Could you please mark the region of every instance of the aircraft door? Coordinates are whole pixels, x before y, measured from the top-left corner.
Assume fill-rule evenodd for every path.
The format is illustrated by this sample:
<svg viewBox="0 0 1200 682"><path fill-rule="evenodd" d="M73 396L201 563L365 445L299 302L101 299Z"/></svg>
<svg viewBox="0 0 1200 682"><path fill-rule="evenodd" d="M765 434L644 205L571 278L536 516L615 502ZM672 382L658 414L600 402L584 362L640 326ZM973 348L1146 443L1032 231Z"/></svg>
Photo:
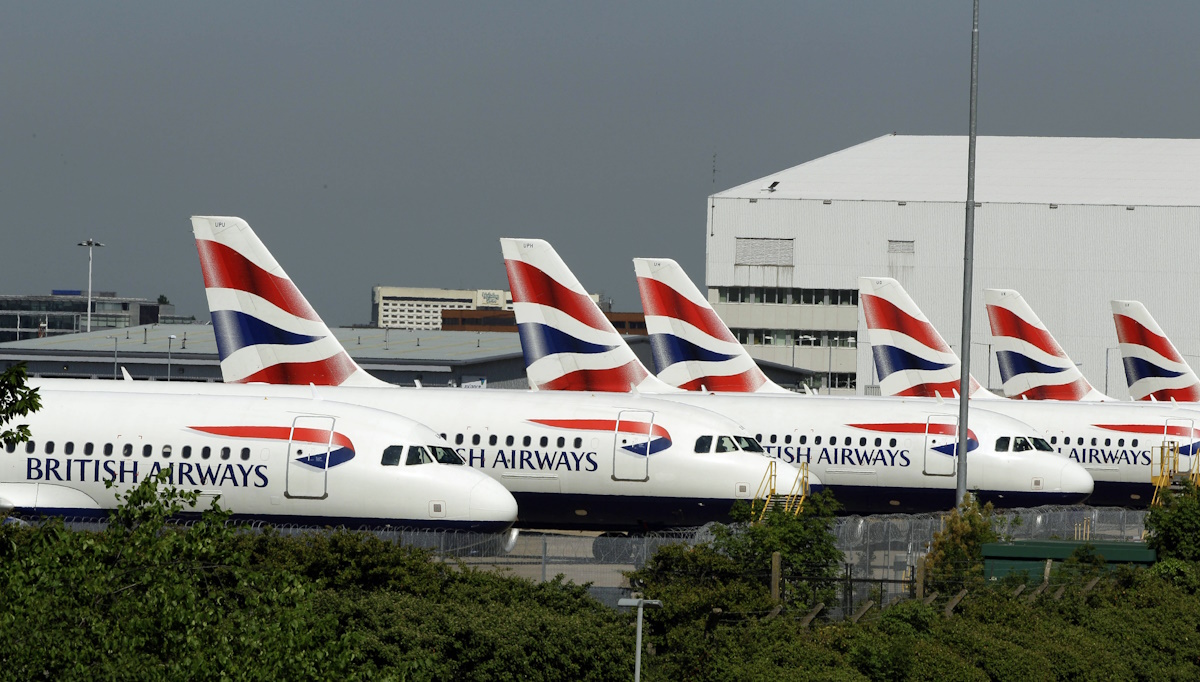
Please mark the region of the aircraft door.
<svg viewBox="0 0 1200 682"><path fill-rule="evenodd" d="M957 458L953 454L956 449L958 439L957 430L957 417L952 415L931 415L927 420L924 443L924 474L932 476L952 476L956 474L957 464Z"/></svg>
<svg viewBox="0 0 1200 682"><path fill-rule="evenodd" d="M615 480L644 482L649 480L648 462L653 438L654 412L639 410L621 410L618 415L614 433L613 462L613 470L611 478Z"/></svg>
<svg viewBox="0 0 1200 682"><path fill-rule="evenodd" d="M1165 421L1164 436L1164 444L1173 443L1178 446L1179 455L1177 469L1180 473L1191 473L1193 465L1193 450L1195 441L1194 434L1194 421L1189 419L1169 418Z"/></svg>
<svg viewBox="0 0 1200 682"><path fill-rule="evenodd" d="M334 430L335 418L326 416L299 416L294 419L289 440L288 461L285 496L289 498L314 499L323 499L327 497L327 476L330 453Z"/></svg>

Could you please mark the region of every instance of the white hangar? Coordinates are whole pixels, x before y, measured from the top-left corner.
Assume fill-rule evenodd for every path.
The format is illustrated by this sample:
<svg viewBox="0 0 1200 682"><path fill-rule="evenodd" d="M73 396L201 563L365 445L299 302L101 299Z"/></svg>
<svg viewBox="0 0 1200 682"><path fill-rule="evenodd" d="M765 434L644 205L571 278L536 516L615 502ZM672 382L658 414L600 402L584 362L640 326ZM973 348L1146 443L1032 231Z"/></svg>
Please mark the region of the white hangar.
<svg viewBox="0 0 1200 682"><path fill-rule="evenodd" d="M956 352L959 345L968 140L965 136L888 135L709 196L706 244L706 283L711 303L755 357L828 375L834 393L873 393L876 381L856 289L858 276L889 276L901 281ZM1094 386L1116 397L1128 397L1109 301L1113 299L1142 300L1193 367L1200 361L1200 324L1194 268L1200 252L1200 139L981 137L977 138L972 370L979 382L996 388L1001 384L982 297L984 287L1019 290Z"/></svg>

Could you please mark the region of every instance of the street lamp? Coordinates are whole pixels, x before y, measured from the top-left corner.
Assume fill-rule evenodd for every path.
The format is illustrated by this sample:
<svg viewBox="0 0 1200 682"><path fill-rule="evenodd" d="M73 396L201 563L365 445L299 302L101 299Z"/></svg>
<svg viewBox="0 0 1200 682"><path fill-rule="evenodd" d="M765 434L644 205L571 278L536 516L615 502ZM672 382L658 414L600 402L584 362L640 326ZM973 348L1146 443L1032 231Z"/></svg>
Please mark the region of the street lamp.
<svg viewBox="0 0 1200 682"><path fill-rule="evenodd" d="M618 601L618 607L637 607L636 645L635 658L635 673L634 682L640 682L640 667L643 613L643 607L646 606L656 608L662 608L663 605L661 600L647 600L639 598L623 598Z"/></svg>
<svg viewBox="0 0 1200 682"><path fill-rule="evenodd" d="M170 382L171 380L171 351L172 341L178 337L173 334L168 336L168 354L167 377L167 381Z"/></svg>
<svg viewBox="0 0 1200 682"><path fill-rule="evenodd" d="M114 340L113 372L113 378L114 380L118 378L118 336L114 335L110 335L105 337Z"/></svg>
<svg viewBox="0 0 1200 682"><path fill-rule="evenodd" d="M91 309L92 287L92 273L93 251L93 247L105 247L105 244L98 242L90 238L85 241L80 242L76 245L88 247L89 251L88 291L87 298L87 331L91 332Z"/></svg>

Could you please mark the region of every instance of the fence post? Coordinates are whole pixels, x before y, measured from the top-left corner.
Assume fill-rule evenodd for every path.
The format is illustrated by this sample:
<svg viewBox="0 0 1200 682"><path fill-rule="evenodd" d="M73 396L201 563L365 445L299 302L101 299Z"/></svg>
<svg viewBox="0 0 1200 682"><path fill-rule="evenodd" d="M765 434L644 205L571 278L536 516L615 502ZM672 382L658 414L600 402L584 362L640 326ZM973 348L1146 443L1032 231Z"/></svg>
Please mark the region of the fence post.
<svg viewBox="0 0 1200 682"><path fill-rule="evenodd" d="M548 553L547 544L547 539L544 534L542 537L542 549L541 572L541 582L546 582L547 562Z"/></svg>
<svg viewBox="0 0 1200 682"><path fill-rule="evenodd" d="M781 589L780 591L781 571L781 554L778 550L771 554L771 600L777 604L780 600Z"/></svg>

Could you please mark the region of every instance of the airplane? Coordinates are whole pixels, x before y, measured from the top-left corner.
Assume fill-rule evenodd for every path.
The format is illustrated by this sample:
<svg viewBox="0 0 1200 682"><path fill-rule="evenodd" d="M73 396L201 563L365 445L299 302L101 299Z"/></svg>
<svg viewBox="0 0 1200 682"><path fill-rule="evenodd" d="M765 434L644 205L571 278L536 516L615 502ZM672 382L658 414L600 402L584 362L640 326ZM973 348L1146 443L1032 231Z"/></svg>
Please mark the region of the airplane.
<svg viewBox="0 0 1200 682"><path fill-rule="evenodd" d="M669 385L646 370L548 242L535 239L501 239L531 385L541 390L629 390L631 385L660 399L713 410L743 423L770 454L788 463L806 463L835 494L847 513L941 511L954 507L957 464L957 416L950 409L925 401L900 402L867 398L802 397L773 386L744 353L695 288L681 291L679 277L639 278L639 289L654 296L646 305L647 325L661 374L677 385ZM1037 449L1050 450L1026 424L980 411L970 428L968 486L982 499L1004 507L1081 502L1092 490L1092 480L1081 467L1064 459L1044 457ZM1001 437L1029 446L1028 450L996 452L993 444ZM656 258L647 262L659 272L675 263ZM708 384L727 390L739 388L747 393L711 393ZM680 391L680 386L706 389L703 393ZM678 321L674 328L661 323L671 316ZM693 367L701 372L697 377L687 373Z"/></svg>
<svg viewBox="0 0 1200 682"><path fill-rule="evenodd" d="M387 410L426 424L445 435L468 464L504 484L518 501L517 527L531 528L638 532L727 520L735 501L752 501L773 467L782 490L788 490L803 476L799 469L765 456L759 444L738 424L706 409L672 403L637 394L556 394L494 389L483 391L435 388L402 388L374 379L353 361L247 223L240 218L196 216L192 220L226 384L177 385L174 390L278 396L306 396L312 383L328 399ZM820 490L820 478L812 474L806 478L810 491Z"/></svg>
<svg viewBox="0 0 1200 682"><path fill-rule="evenodd" d="M1143 304L1136 301L1110 301L1131 398L1136 401L1157 401L1200 402L1200 379L1185 361Z"/></svg>
<svg viewBox="0 0 1200 682"><path fill-rule="evenodd" d="M1080 463L1095 479L1095 489L1089 505L1147 506L1153 497L1152 470L1163 445L1178 445L1184 470L1190 470L1192 456L1200 445L1200 431L1196 427L1200 411L1169 403L1140 404L1121 401L1101 402L1006 400L985 391L972 377L972 399L991 398L985 403L988 410L1016 418L1043 432L1056 452ZM957 381L949 382L946 378L959 375L960 361L901 285L892 278L862 276L859 280L860 298L883 394L893 396L957 397Z"/></svg>
<svg viewBox="0 0 1200 682"><path fill-rule="evenodd" d="M1010 289L984 289L984 298L1005 396L1015 399L1079 401L1087 402L1115 400L1092 387L1020 293Z"/></svg>
<svg viewBox="0 0 1200 682"><path fill-rule="evenodd" d="M470 468L432 429L392 413L328 400L220 395L208 396L106 390L102 386L76 391L80 384L126 384L80 380L31 381L40 393L42 408L26 417L31 437L25 444L9 443L0 454L0 510L36 515L102 518L118 504L118 495L165 470L168 485L200 492L199 512L215 499L237 519L279 524L332 525L360 528L456 529L492 533L507 531L518 517L515 498L492 478Z"/></svg>

